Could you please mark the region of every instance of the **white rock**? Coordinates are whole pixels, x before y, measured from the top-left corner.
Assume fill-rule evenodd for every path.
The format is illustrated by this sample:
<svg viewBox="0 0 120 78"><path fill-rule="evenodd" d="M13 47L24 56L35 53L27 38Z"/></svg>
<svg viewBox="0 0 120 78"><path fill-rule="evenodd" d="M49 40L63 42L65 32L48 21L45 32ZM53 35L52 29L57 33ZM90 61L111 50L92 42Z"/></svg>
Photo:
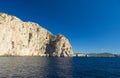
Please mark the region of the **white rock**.
<svg viewBox="0 0 120 78"><path fill-rule="evenodd" d="M72 48L69 42L64 36L60 35L59 35L56 37L50 32L47 30L38 25L38 24L30 22L24 22L17 18L17 17L9 15L4 13L0 13L0 55L4 55L21 56L46 56L46 54L52 56L72 56L73 52L72 53Z"/></svg>

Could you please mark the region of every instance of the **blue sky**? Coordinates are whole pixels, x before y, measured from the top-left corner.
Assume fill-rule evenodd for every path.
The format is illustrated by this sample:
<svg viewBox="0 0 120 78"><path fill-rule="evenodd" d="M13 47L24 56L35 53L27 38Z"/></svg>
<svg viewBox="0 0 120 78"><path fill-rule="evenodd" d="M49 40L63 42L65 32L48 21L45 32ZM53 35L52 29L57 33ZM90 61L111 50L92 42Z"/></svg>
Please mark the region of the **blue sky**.
<svg viewBox="0 0 120 78"><path fill-rule="evenodd" d="M35 22L39 24L50 31L54 34L56 35L60 33L66 36L70 41L73 47L73 50L74 52L91 53L108 52L113 53L120 53L120 1L118 0L4 0L0 2L0 11L3 12L13 15L17 16L18 17L24 21L30 21Z"/></svg>

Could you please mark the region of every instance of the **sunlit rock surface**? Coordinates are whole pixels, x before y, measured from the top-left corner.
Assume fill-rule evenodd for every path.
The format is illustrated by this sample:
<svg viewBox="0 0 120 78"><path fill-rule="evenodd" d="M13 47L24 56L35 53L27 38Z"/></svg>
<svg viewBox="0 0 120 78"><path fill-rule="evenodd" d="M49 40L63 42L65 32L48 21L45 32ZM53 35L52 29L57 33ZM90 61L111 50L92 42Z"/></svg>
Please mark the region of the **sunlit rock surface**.
<svg viewBox="0 0 120 78"><path fill-rule="evenodd" d="M54 36L52 33L38 25L38 24L30 22L24 22L22 21L18 18L14 16L9 15L4 13L0 13L0 55L14 56L59 56L57 57L62 56L62 57L69 56L73 56L72 47L69 42L67 38L66 38L62 35Z"/></svg>

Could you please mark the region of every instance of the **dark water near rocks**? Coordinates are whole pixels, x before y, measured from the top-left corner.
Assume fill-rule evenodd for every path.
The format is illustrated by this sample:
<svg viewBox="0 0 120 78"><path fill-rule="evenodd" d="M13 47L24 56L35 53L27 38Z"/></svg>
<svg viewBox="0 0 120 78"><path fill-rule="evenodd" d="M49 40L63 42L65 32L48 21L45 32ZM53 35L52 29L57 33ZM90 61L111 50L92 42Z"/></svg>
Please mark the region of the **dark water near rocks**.
<svg viewBox="0 0 120 78"><path fill-rule="evenodd" d="M87 57L83 57L65 58L59 58L41 57L0 57L0 78L120 78L120 58L114 57Z"/></svg>

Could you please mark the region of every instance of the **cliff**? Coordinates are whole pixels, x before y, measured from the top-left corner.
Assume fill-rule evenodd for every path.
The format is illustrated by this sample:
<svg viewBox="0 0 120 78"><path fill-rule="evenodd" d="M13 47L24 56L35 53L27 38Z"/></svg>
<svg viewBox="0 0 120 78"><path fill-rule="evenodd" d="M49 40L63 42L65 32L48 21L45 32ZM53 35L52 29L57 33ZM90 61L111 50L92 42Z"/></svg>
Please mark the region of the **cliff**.
<svg viewBox="0 0 120 78"><path fill-rule="evenodd" d="M70 44L68 39L62 35L60 33L58 36L54 36L52 33L35 23L29 22L24 22L18 18L14 16L9 15L4 13L0 13L0 55L3 56L1 55L22 56L64 56L72 56L73 54L72 50L72 46Z"/></svg>

